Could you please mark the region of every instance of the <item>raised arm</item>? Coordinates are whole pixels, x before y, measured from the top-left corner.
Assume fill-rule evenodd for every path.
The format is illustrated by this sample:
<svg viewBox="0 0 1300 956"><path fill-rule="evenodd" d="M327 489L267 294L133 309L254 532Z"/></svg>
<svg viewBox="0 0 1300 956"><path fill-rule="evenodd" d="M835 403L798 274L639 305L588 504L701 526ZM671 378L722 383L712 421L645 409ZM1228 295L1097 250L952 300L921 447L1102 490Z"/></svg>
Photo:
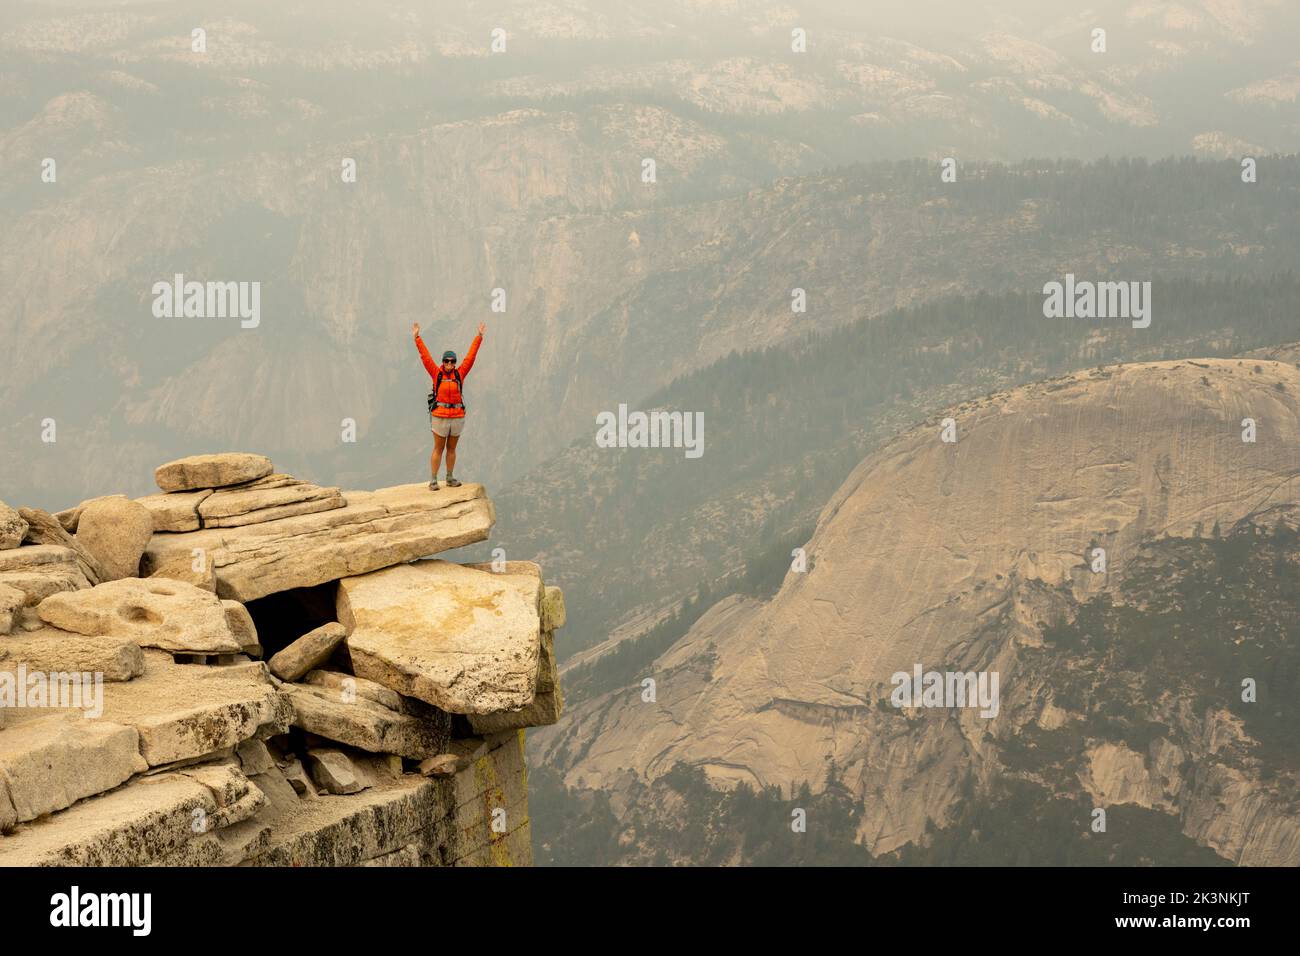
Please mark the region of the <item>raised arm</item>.
<svg viewBox="0 0 1300 956"><path fill-rule="evenodd" d="M420 328L418 323L414 323L412 328L414 340L421 359L423 364L431 378L436 380L439 365L433 359L422 340L420 336Z"/></svg>
<svg viewBox="0 0 1300 956"><path fill-rule="evenodd" d="M474 339L464 360L458 370L462 379L466 377L473 366L479 349L482 342L485 325L481 323L479 327L478 333Z"/></svg>

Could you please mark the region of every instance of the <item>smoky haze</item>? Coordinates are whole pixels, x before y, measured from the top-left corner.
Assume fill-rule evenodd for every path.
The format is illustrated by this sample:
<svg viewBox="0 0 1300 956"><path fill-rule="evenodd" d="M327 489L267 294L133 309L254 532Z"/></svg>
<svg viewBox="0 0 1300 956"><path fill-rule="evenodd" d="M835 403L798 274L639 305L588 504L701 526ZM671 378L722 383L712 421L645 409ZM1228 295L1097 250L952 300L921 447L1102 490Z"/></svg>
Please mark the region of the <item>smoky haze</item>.
<svg viewBox="0 0 1300 956"><path fill-rule="evenodd" d="M1300 5L1288 0L909 2L251 2L3 2L0 49L0 499L55 512L101 494L151 495L156 464L205 451L256 452L282 472L345 492L429 481L429 376L411 339L416 322L431 353L466 355L481 323L486 335L462 395L467 414L455 473L492 495L492 539L453 558L537 560L566 596L567 624L553 636L567 709L529 734L537 858L548 863L1296 863L1294 716L1284 708L1242 709L1241 676L1259 677L1265 700L1295 700L1296 298L1300 247ZM783 839L795 796L834 825L807 844L778 843L754 822L778 818ZM920 693L927 671L1000 698L972 712ZM1113 807L1130 843L1078 830L1095 806ZM917 676L908 718L887 701L896 674Z"/></svg>
<svg viewBox="0 0 1300 956"><path fill-rule="evenodd" d="M1080 15L1073 3L707 4L390 4L380 13L337 2L300 7L233 2L207 25L205 52L192 52L192 29L212 16L202 4L120 4L11 3L0 41L0 200L9 214L0 259L5 282L0 328L19 361L0 387L5 446L27 450L47 418L59 422L67 441L5 456L1 478L10 495L51 507L69 505L113 478L142 493L149 477L130 463L217 445L257 447L332 482L393 481L420 462L421 376L403 336L416 320L444 345L464 350L479 319L496 318L492 348L476 380L475 410L499 440L475 453L482 477L501 485L579 436L614 386L639 397L733 348L776 341L796 330L758 317L772 305L739 245L701 263L712 234L731 237L747 191L847 164L872 160L1199 155L1209 158L1294 148L1296 131L1293 5L1101 3ZM179 274L201 281L261 282L263 322L254 330L223 321L153 319L153 284ZM857 293L818 320L832 324L934 294L935 284L870 262L836 294ZM368 450L338 448L340 421L356 420ZM641 161L654 152L662 174L654 185L640 182ZM635 263L610 251L635 233L642 244ZM736 288L726 301L696 297L708 286ZM1109 30L1107 53L1091 52L1095 26ZM507 290L507 312L489 311L492 289ZM343 159L357 160L357 182L340 181ZM57 162L57 183L41 181L42 160ZM806 30L806 53L792 52L792 29ZM506 50L491 52L495 28L505 30Z"/></svg>

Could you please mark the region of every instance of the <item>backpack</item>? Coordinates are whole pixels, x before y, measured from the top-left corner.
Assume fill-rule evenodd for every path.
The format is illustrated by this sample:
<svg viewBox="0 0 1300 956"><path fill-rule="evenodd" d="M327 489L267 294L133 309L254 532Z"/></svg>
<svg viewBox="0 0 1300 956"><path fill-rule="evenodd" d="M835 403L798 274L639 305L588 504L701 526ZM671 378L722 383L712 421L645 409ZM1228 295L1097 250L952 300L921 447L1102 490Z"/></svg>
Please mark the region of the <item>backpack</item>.
<svg viewBox="0 0 1300 956"><path fill-rule="evenodd" d="M440 367L432 389L427 398L428 411L431 415L438 404L437 398L444 375L444 370ZM451 374L463 394L463 382L458 369L453 369ZM464 409L466 405L462 402L454 405L443 403L446 407L455 407Z"/></svg>

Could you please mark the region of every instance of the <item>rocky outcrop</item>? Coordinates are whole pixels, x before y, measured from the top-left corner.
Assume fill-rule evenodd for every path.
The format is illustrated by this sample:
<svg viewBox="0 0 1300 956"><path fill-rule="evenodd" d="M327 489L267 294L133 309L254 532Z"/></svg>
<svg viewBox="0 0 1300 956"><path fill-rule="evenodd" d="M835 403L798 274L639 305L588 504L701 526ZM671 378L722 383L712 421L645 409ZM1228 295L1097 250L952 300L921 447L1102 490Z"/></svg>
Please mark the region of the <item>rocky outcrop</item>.
<svg viewBox="0 0 1300 956"><path fill-rule="evenodd" d="M279 474L259 455L215 455L173 462L157 471L163 494L137 500L109 495L53 515L15 512L13 535L28 542L0 552L0 865L503 865L532 863L522 728L559 718L552 631L563 623L563 597L543 583L538 566L522 561L494 570L419 559L488 536L493 510L479 485L431 492L423 485L345 493Z"/></svg>
<svg viewBox="0 0 1300 956"><path fill-rule="evenodd" d="M284 590L315 585L398 564L484 540L496 519L481 485L467 484L432 495L424 483L345 494L346 505L315 513L277 518L261 523L172 534L155 534L142 560L142 573L148 575L193 567L196 550L214 571L219 596L245 602Z"/></svg>
<svg viewBox="0 0 1300 956"><path fill-rule="evenodd" d="M93 553L95 539L114 544L116 538L98 532L98 525L117 530L117 539L124 534L144 547L152 531L179 532L257 524L286 517L345 507L348 502L337 487L322 487L286 474L260 473L271 465L263 456L219 455L180 460L160 469L160 487L175 489L131 500L122 495L99 496L52 516L69 535L83 534L82 540Z"/></svg>

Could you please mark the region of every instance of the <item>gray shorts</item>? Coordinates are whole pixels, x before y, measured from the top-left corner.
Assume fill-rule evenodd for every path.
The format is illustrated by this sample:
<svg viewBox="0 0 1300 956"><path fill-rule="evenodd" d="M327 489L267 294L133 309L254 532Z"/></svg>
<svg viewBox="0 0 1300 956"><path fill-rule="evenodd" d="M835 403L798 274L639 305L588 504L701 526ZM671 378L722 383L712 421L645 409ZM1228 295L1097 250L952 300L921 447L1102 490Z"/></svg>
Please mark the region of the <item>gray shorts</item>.
<svg viewBox="0 0 1300 956"><path fill-rule="evenodd" d="M451 418L443 418L435 416L431 416L432 425L431 430L433 434L443 437L457 437L461 435L465 422L465 417Z"/></svg>

